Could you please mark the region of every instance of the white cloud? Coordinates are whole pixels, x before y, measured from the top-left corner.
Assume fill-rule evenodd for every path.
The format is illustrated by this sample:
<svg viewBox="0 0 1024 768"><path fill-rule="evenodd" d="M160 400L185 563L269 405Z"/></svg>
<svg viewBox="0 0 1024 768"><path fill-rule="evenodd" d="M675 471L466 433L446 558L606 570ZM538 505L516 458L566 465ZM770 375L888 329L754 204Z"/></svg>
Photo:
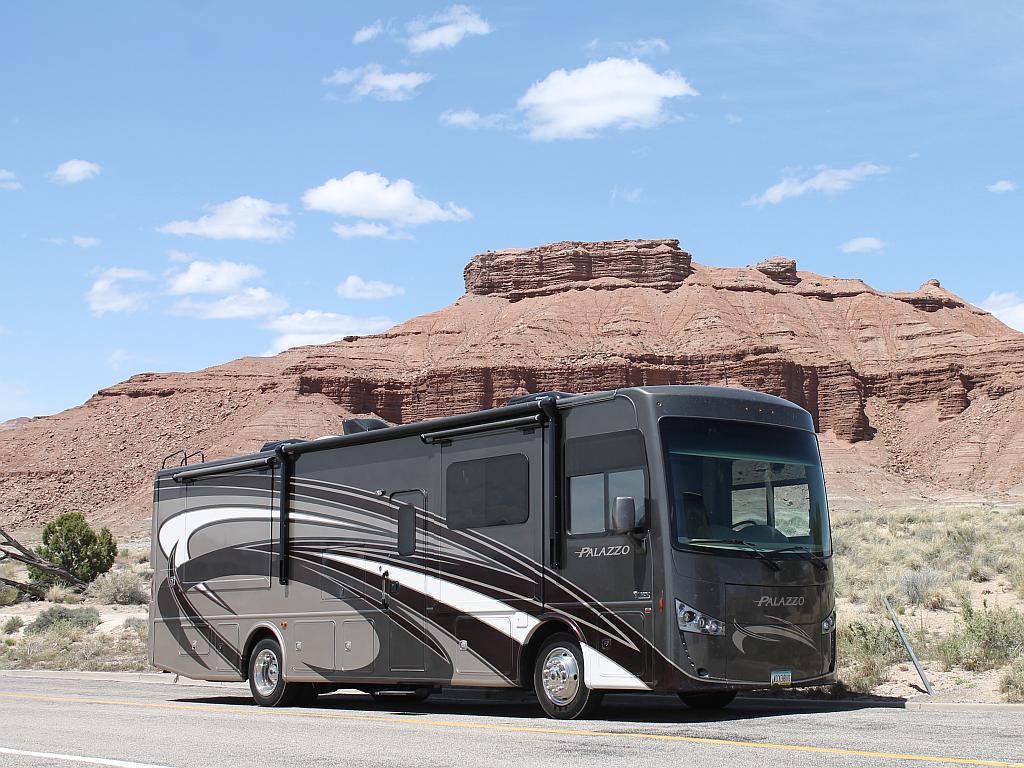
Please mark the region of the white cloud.
<svg viewBox="0 0 1024 768"><path fill-rule="evenodd" d="M642 194L642 188L638 187L626 187L622 188L615 186L612 190L610 198L613 203L621 200L630 203L638 202Z"/></svg>
<svg viewBox="0 0 1024 768"><path fill-rule="evenodd" d="M403 233L392 229L385 225L366 221L358 221L353 224L345 224L337 223L332 226L332 231L339 237L343 239L350 239L366 237L371 238L404 239L409 237Z"/></svg>
<svg viewBox="0 0 1024 768"><path fill-rule="evenodd" d="M100 174L102 169L100 165L92 162L78 159L73 159L60 164L50 175L51 180L56 183L65 184L74 184L90 179Z"/></svg>
<svg viewBox="0 0 1024 768"><path fill-rule="evenodd" d="M355 98L371 96L380 101L400 101L407 100L414 96L418 88L433 79L434 75L423 72L400 72L386 73L379 64L369 64L364 66L348 69L340 69L324 79L324 83L334 85L351 85L351 95Z"/></svg>
<svg viewBox="0 0 1024 768"><path fill-rule="evenodd" d="M373 280L365 281L357 275L349 275L337 288L337 292L342 298L358 300L371 300L387 298L406 294L404 288L387 282Z"/></svg>
<svg viewBox="0 0 1024 768"><path fill-rule="evenodd" d="M201 293L226 294L238 291L249 281L257 279L263 275L263 270L254 265L238 263L224 260L216 263L203 261L192 261L185 270L171 276L167 292L174 295Z"/></svg>
<svg viewBox="0 0 1024 768"><path fill-rule="evenodd" d="M641 58L654 55L668 53L670 50L670 46L664 39L658 38L646 38L623 44L622 47L632 56Z"/></svg>
<svg viewBox="0 0 1024 768"><path fill-rule="evenodd" d="M659 73L645 63L635 59L610 58L575 70L556 70L531 86L518 102L518 107L525 111L530 126L529 137L535 140L593 138L603 129L611 127L622 129L654 126L666 120L665 100L682 96L695 96L699 93L679 73L669 70Z"/></svg>
<svg viewBox="0 0 1024 768"><path fill-rule="evenodd" d="M886 243L879 238L870 236L865 236L852 239L842 244L841 249L843 253L859 253L879 251L886 247Z"/></svg>
<svg viewBox="0 0 1024 768"><path fill-rule="evenodd" d="M114 267L103 271L94 282L86 294L86 300L91 311L98 316L111 312L134 312L144 308L146 296L140 291L125 291L122 284L126 282L151 280L153 275L143 270Z"/></svg>
<svg viewBox="0 0 1024 768"><path fill-rule="evenodd" d="M79 248L86 249L94 247L100 244L99 238L75 235L71 237L72 243Z"/></svg>
<svg viewBox="0 0 1024 768"><path fill-rule="evenodd" d="M724 116L725 121L731 125L741 124L743 120L742 117L733 113L726 113Z"/></svg>
<svg viewBox="0 0 1024 768"><path fill-rule="evenodd" d="M195 254L175 249L169 249L167 252L168 259L173 262L188 262L194 260Z"/></svg>
<svg viewBox="0 0 1024 768"><path fill-rule="evenodd" d="M114 349L107 358L110 366L113 370L118 372L122 371L125 367L132 359L132 355L126 349Z"/></svg>
<svg viewBox="0 0 1024 768"><path fill-rule="evenodd" d="M471 109L464 109L460 110L447 110L442 113L439 118L442 123L449 126L455 126L470 129L496 129L501 130L513 128L515 124L507 115L500 113L482 115Z"/></svg>
<svg viewBox="0 0 1024 768"><path fill-rule="evenodd" d="M766 204L778 204L789 198L798 197L808 192L818 192L833 194L850 189L854 184L874 175L887 174L890 169L885 166L868 162L863 162L846 169L835 169L822 166L815 175L802 180L795 177L786 177L778 183L768 188L764 193L755 196L746 201L746 205L762 206Z"/></svg>
<svg viewBox="0 0 1024 768"><path fill-rule="evenodd" d="M1017 184L1010 180L1003 179L986 186L987 190L992 193L999 194L1011 192L1017 190Z"/></svg>
<svg viewBox="0 0 1024 768"><path fill-rule="evenodd" d="M358 45L369 41L375 38L381 34L383 30L383 24L381 20L377 20L373 24L360 28L353 36L352 43Z"/></svg>
<svg viewBox="0 0 1024 768"><path fill-rule="evenodd" d="M20 189L21 185L15 173L9 170L4 169L0 169L0 190L12 191Z"/></svg>
<svg viewBox="0 0 1024 768"><path fill-rule="evenodd" d="M1002 292L997 291L992 293L982 302L981 307L990 312L1009 327L1024 332L1024 298L1014 291Z"/></svg>
<svg viewBox="0 0 1024 768"><path fill-rule="evenodd" d="M220 240L227 239L252 240L276 240L288 237L293 230L293 224L280 218L289 214L288 205L271 203L265 200L248 196L244 196L210 207L211 213L192 221L183 220L173 221L158 229L162 232L181 236L192 235Z"/></svg>
<svg viewBox="0 0 1024 768"><path fill-rule="evenodd" d="M363 220L350 225L335 225L334 230L340 237L405 237L401 227L439 221L460 221L471 218L471 212L451 202L443 206L431 200L418 196L411 181L404 179L391 181L378 173L353 171L341 179L332 178L320 186L307 190L302 197L305 208Z"/></svg>
<svg viewBox="0 0 1024 768"><path fill-rule="evenodd" d="M406 42L411 52L418 53L443 48L451 48L457 45L468 35L487 35L492 31L492 27L474 11L465 5L452 5L444 11L429 18L414 20L407 25L408 38Z"/></svg>
<svg viewBox="0 0 1024 768"><path fill-rule="evenodd" d="M263 287L243 288L239 292L214 301L197 301L187 298L178 302L171 308L174 313L193 316L202 319L248 319L278 314L287 308L287 300L272 294Z"/></svg>
<svg viewBox="0 0 1024 768"><path fill-rule="evenodd" d="M385 316L361 317L312 310L281 316L270 321L265 327L280 334L271 342L271 348L264 354L271 355L298 346L329 343L350 335L366 335L380 332L394 326L394 320Z"/></svg>

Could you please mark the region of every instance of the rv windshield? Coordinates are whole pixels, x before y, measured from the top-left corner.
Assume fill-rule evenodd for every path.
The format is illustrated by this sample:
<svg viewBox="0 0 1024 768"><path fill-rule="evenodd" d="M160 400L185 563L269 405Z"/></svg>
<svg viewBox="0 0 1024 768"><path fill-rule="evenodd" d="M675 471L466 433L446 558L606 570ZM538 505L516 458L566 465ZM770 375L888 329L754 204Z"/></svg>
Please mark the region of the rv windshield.
<svg viewBox="0 0 1024 768"><path fill-rule="evenodd" d="M663 418L661 428L670 492L674 543L677 547L707 551L722 549L792 553L796 556L828 556L831 552L827 503L815 434L801 430L767 425L694 418Z"/></svg>

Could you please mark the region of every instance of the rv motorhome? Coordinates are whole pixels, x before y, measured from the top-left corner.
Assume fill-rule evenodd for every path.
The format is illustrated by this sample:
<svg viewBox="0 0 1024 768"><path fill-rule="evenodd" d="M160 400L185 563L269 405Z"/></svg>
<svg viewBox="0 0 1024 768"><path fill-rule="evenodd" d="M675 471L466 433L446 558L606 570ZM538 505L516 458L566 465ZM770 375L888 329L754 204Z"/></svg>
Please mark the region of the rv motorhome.
<svg viewBox="0 0 1024 768"><path fill-rule="evenodd" d="M250 456L161 469L155 479L152 562L155 573L150 623L150 663L158 668L201 680L248 681L256 703L270 707L295 703L341 688L423 697L443 686L531 688L550 717L575 718L591 713L606 691L674 691L692 708L725 707L740 690L834 683L835 615L828 507L814 426L810 413L782 399L746 390L695 386L655 386L580 395L545 393L517 398L505 407L394 427L369 419L346 422L343 436L268 444Z"/></svg>

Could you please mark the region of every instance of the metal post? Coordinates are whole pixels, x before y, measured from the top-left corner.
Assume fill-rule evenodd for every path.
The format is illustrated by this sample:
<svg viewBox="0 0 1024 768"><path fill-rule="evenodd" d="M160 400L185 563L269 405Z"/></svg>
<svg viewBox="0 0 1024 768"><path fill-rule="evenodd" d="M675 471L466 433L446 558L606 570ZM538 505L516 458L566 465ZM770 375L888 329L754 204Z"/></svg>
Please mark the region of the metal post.
<svg viewBox="0 0 1024 768"><path fill-rule="evenodd" d="M910 657L924 685L928 695L933 695L933 691L929 681L906 635L900 622L887 597L882 595L882 600L887 610L900 638Z"/></svg>

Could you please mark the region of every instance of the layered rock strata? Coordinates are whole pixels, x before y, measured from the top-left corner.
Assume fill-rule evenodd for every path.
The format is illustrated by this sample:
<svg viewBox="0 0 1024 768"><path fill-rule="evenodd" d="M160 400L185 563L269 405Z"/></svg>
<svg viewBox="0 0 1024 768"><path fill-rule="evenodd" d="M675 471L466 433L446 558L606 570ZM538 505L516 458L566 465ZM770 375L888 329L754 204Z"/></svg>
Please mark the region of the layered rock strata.
<svg viewBox="0 0 1024 768"><path fill-rule="evenodd" d="M194 373L142 374L99 392L84 405L56 415L6 426L0 434L0 523L31 527L62 511L77 509L116 525L148 517L150 476L165 455L180 447L205 450L207 458L249 452L270 439L337 434L345 414L373 414L397 423L499 405L515 394L553 389L583 392L623 386L667 384L719 384L747 387L783 396L810 410L821 433L831 490L862 504L884 499L888 489L989 495L1024 490L1024 337L932 281L911 292L881 293L859 280L826 277L797 270L793 260L776 258L745 269L701 266L673 240L553 243L539 248L488 252L474 257L465 270L466 294L451 305L370 337L349 337L330 344L292 349L272 358L246 358Z"/></svg>

